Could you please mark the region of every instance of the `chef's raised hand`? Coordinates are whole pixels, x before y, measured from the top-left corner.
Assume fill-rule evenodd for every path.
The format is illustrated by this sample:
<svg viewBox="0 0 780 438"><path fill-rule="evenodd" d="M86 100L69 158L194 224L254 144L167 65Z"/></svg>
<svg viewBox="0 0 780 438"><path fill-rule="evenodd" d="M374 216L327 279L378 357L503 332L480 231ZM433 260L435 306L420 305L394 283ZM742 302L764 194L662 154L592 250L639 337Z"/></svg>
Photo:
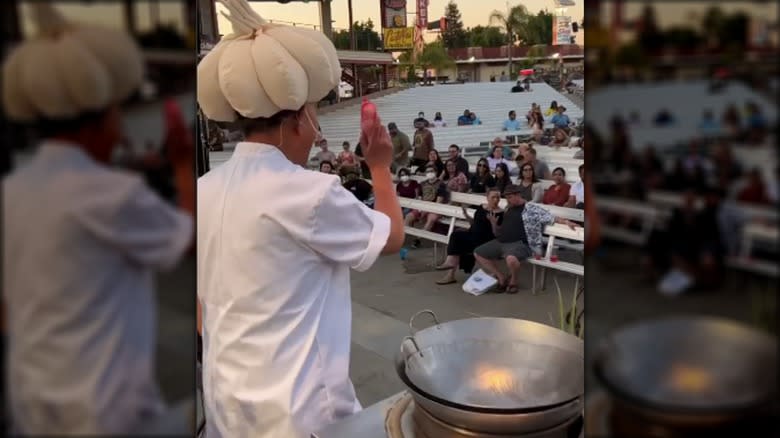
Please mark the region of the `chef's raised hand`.
<svg viewBox="0 0 780 438"><path fill-rule="evenodd" d="M361 110L361 129L360 142L365 160L369 167L391 167L393 156L393 150L392 141L385 127L382 123L376 110L376 105L364 99Z"/></svg>

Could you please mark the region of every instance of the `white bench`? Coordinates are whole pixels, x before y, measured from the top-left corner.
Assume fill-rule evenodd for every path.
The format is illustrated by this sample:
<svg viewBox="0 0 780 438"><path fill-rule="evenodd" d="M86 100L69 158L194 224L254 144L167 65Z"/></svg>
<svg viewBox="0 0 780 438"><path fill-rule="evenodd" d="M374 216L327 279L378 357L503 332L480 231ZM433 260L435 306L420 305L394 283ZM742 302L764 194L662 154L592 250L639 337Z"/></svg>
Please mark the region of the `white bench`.
<svg viewBox="0 0 780 438"><path fill-rule="evenodd" d="M598 196L595 202L597 211L601 213L613 213L640 219L640 229L636 231L624 228L617 227L607 223L601 224L601 233L604 237L638 246L642 246L646 244L654 228L659 217L657 209L639 202L626 199L621 199L610 197Z"/></svg>
<svg viewBox="0 0 780 438"><path fill-rule="evenodd" d="M540 259L531 258L527 261L533 266L532 277L532 293L536 295L537 289L537 267L541 267L541 290L545 290L545 285L546 269L552 269L574 275L575 277L575 290L578 290L579 282L580 277L584 277L584 265L570 262L559 261L552 261L551 258L554 254L554 249L556 245L556 238L572 240L580 242L584 245L584 227L579 227L571 228L562 224L554 224L545 227L544 234L548 236L547 246L544 256Z"/></svg>
<svg viewBox="0 0 780 438"><path fill-rule="evenodd" d="M776 226L759 223L748 223L743 227L741 236L742 242L739 255L731 257L727 260L727 264L734 268L753 272L772 277L778 277L780 270L776 262L757 259L752 257L753 248L759 243L767 244L776 250L780 236L780 232Z"/></svg>
<svg viewBox="0 0 780 438"><path fill-rule="evenodd" d="M438 262L438 244L442 244L447 245L451 235L456 225L456 220L466 220L461 208L455 206L401 197L398 202L402 208L407 208L424 212L436 214L442 216L439 221L444 223L448 226L448 230L446 234L437 233L413 227L405 226L405 233L412 236L422 239L429 240L434 242L434 263Z"/></svg>

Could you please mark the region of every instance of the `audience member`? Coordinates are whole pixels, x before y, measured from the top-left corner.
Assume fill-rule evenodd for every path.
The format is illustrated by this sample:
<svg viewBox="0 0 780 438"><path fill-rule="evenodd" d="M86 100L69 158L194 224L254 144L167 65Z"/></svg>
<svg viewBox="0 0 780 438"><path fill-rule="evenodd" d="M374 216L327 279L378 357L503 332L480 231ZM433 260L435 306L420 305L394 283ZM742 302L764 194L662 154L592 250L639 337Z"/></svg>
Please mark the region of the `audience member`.
<svg viewBox="0 0 780 438"><path fill-rule="evenodd" d="M558 103L554 99L551 103L549 108L545 111L544 116L546 117L550 117L557 113Z"/></svg>
<svg viewBox="0 0 780 438"><path fill-rule="evenodd" d="M417 167L418 171L425 166L428 161L429 153L434 150L434 140L432 132L421 121L414 124L416 129L414 136L413 145L413 154L411 164L413 167Z"/></svg>
<svg viewBox="0 0 780 438"><path fill-rule="evenodd" d="M416 127L420 122L426 128L430 128L430 123L426 118L425 120L424 111L423 113L422 111L418 113L418 117L417 118L413 120L413 126L415 126Z"/></svg>
<svg viewBox="0 0 780 438"><path fill-rule="evenodd" d="M722 125L726 135L733 139L737 139L739 137L742 127L742 122L737 106L732 103L726 107L722 116Z"/></svg>
<svg viewBox="0 0 780 438"><path fill-rule="evenodd" d="M407 168L401 168L397 173L399 181L396 186L396 191L398 196L403 198L416 199L421 198L421 186L417 181L411 178L411 171ZM405 218L410 211L411 210L407 208L402 208L402 212Z"/></svg>
<svg viewBox="0 0 780 438"><path fill-rule="evenodd" d="M388 123L388 130L393 146L393 155L394 153L393 164L397 170L409 166L409 161L410 159L409 154L412 149L412 146L408 136L399 130L395 122Z"/></svg>
<svg viewBox="0 0 780 438"><path fill-rule="evenodd" d="M557 114L553 115L550 121L555 127L563 129L568 132L569 130L570 119L565 113L566 109L563 105L559 105L557 109Z"/></svg>
<svg viewBox="0 0 780 438"><path fill-rule="evenodd" d="M579 166L578 170L579 172L580 181L571 186L569 194L569 198L564 207L584 209L585 183L585 164Z"/></svg>
<svg viewBox="0 0 780 438"><path fill-rule="evenodd" d="M457 124L458 126L471 125L472 123L470 116L471 112L469 111L471 110L465 109L463 115L459 116L457 120Z"/></svg>
<svg viewBox="0 0 780 438"><path fill-rule="evenodd" d="M442 178L442 180L446 183L448 192L457 192L464 193L468 191L469 187L469 180L466 174L457 168L455 161L447 161Z"/></svg>
<svg viewBox="0 0 780 438"><path fill-rule="evenodd" d="M769 197L767 186L762 177L761 172L758 168L754 168L749 172L744 187L739 192L737 196L738 201L746 203L762 205L771 205L771 201Z"/></svg>
<svg viewBox="0 0 780 438"><path fill-rule="evenodd" d="M570 186L565 180L565 169L558 167L552 171L552 176L554 184L545 191L542 201L544 204L562 206L569 200Z"/></svg>
<svg viewBox="0 0 780 438"><path fill-rule="evenodd" d="M360 142L359 141L356 145L354 156L358 163L359 163L359 167L358 176L366 179L370 179L371 177L370 169L368 165L365 160Z"/></svg>
<svg viewBox="0 0 780 438"><path fill-rule="evenodd" d="M428 153L428 159L425 164L417 169L417 174L423 174L427 172L427 167L433 167L436 171L437 177L441 178L445 169L445 164L441 159L438 151L434 149Z"/></svg>
<svg viewBox="0 0 780 438"><path fill-rule="evenodd" d="M574 229L575 224L565 219L556 218L545 209L534 204L529 204L521 197L519 188L513 185L506 188L505 195L508 204L500 225L497 217L493 214L488 214L496 239L490 241L475 248L474 253L476 260L483 269L498 280L497 292L517 293L518 289L516 276L522 262L535 254L541 254L543 250L543 241L542 234L544 226L556 223L566 224ZM508 283L505 275L497 268L496 260L505 260L510 273Z"/></svg>
<svg viewBox="0 0 780 438"><path fill-rule="evenodd" d="M491 172L495 172L496 166L499 164L505 164L509 167L506 163L511 162L511 159L508 159L503 156L503 146L502 142L497 142L498 138L494 141L494 145L491 152L491 156L487 158L489 166Z"/></svg>
<svg viewBox="0 0 780 438"><path fill-rule="evenodd" d="M709 109L705 109L703 113L702 118L699 123L698 127L699 131L703 136L708 137L712 137L716 136L720 134L721 130L720 124L715 119L713 112Z"/></svg>
<svg viewBox="0 0 780 438"><path fill-rule="evenodd" d="M549 145L549 146L553 147L557 149L563 146L567 147L571 146L569 144L570 138L568 134L563 129L559 128L555 128L553 132L553 138Z"/></svg>
<svg viewBox="0 0 780 438"><path fill-rule="evenodd" d="M469 116L471 123L469 124L474 125L481 125L482 123L480 119L477 116L475 112L470 112L470 114Z"/></svg>
<svg viewBox="0 0 780 438"><path fill-rule="evenodd" d="M485 204L481 204L476 207L473 217L469 215L466 206L462 207L464 215L470 224L469 230L457 230L452 233L447 248L447 257L441 265L437 266L437 270L447 270L446 274L435 283L442 285L456 283L455 274L459 268L469 275L472 271L475 264L474 251L477 247L493 240L495 236L489 215L493 216L497 226L501 227L503 211L498 205L502 195L495 189L490 189L487 193Z"/></svg>
<svg viewBox="0 0 780 438"><path fill-rule="evenodd" d="M664 109L659 110L654 119L654 124L660 127L669 126L675 124L675 119L669 110L664 108Z"/></svg>
<svg viewBox="0 0 780 438"><path fill-rule="evenodd" d="M350 191L357 199L370 207L373 207L373 186L365 180L360 178L360 176L356 170L351 170L346 172L345 181L343 184L344 188Z"/></svg>
<svg viewBox="0 0 780 438"><path fill-rule="evenodd" d="M470 193L486 193L488 188L495 186L495 180L491 173L491 172L487 158L480 158L476 165L476 172L471 177L469 186L470 186Z"/></svg>
<svg viewBox="0 0 780 438"><path fill-rule="evenodd" d="M469 168L469 164L467 160L460 155L460 148L457 144L452 144L449 148L449 156L448 161L451 161L455 163L457 169L461 172L468 178L470 175Z"/></svg>
<svg viewBox="0 0 780 438"><path fill-rule="evenodd" d="M494 173L495 181L495 188L501 192L503 197L505 189L511 184L510 173L507 165L504 161L496 165Z"/></svg>
<svg viewBox="0 0 780 438"><path fill-rule="evenodd" d="M315 154L315 159L318 161L329 161L332 163L337 161L337 157L333 152L328 149L328 144L327 140L323 138L320 141L318 145L320 147L320 151Z"/></svg>
<svg viewBox="0 0 780 438"><path fill-rule="evenodd" d="M323 160L325 161L320 161L319 166L319 171L326 174L333 174L334 167L332 162L331 161Z"/></svg>
<svg viewBox="0 0 780 438"><path fill-rule="evenodd" d="M512 109L508 114L508 119L504 121L502 130L507 131L514 131L519 130L521 126L520 121L516 119L516 112Z"/></svg>
<svg viewBox="0 0 780 438"><path fill-rule="evenodd" d="M519 189L520 196L528 202L534 202L538 203L542 201L544 190L540 182L534 172L534 166L528 162L520 166L520 176L518 179L517 185Z"/></svg>
<svg viewBox="0 0 780 438"><path fill-rule="evenodd" d="M542 137L544 133L544 120L541 112L537 107L531 114L531 120L529 124L532 130L534 141L538 143L541 142Z"/></svg>
<svg viewBox="0 0 780 438"><path fill-rule="evenodd" d="M448 125L447 124L443 119L441 112L436 112L435 115L433 123L434 128L435 127L445 127Z"/></svg>
<svg viewBox="0 0 780 438"><path fill-rule="evenodd" d="M426 180L421 183L421 196L423 201L441 203L449 203L449 193L447 190L446 185L438 176L436 168L428 165L425 169ZM417 210L412 210L405 216L405 225L410 227L415 225L419 221L424 221L424 230L431 231L441 215L432 213L428 213ZM412 245L413 248L419 248L421 243L419 239L415 239Z"/></svg>
<svg viewBox="0 0 780 438"><path fill-rule="evenodd" d="M345 173L348 169L353 168L357 165L357 159L355 155L350 148L350 144L347 140L342 143L342 150L337 157L336 162L336 166L342 176L345 176Z"/></svg>
<svg viewBox="0 0 780 438"><path fill-rule="evenodd" d="M525 87L523 85L521 80L518 80L515 85L511 88L511 91L512 93L523 92L525 91Z"/></svg>
<svg viewBox="0 0 780 438"><path fill-rule="evenodd" d="M530 148L527 153L529 158L526 161L531 163L534 167L535 174L538 178L543 179L550 179L551 175L548 165L544 161L537 159L537 152L534 148Z"/></svg>

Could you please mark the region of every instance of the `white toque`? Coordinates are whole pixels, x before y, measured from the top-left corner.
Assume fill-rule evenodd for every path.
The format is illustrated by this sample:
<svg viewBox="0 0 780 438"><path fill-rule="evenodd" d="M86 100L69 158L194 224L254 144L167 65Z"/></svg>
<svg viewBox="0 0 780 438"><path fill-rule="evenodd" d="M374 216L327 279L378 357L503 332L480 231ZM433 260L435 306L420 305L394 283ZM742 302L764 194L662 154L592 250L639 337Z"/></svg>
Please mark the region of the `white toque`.
<svg viewBox="0 0 780 438"><path fill-rule="evenodd" d="M307 103L318 102L340 83L341 69L335 48L330 40L322 33L315 30L269 23L253 11L246 0L219 0L228 10L230 14L222 14L232 23L233 33L224 37L199 63L197 71L197 100L205 116L211 120L227 122L235 120L240 115L249 118L269 117L283 110L297 110Z"/></svg>
<svg viewBox="0 0 780 438"><path fill-rule="evenodd" d="M70 23L47 2L36 2L31 5L38 34L13 48L2 65L2 109L10 119L20 122L32 122L42 119L70 119L87 112L102 110L130 96L141 85L144 74L144 63L141 50L132 38L125 32L90 25Z"/></svg>

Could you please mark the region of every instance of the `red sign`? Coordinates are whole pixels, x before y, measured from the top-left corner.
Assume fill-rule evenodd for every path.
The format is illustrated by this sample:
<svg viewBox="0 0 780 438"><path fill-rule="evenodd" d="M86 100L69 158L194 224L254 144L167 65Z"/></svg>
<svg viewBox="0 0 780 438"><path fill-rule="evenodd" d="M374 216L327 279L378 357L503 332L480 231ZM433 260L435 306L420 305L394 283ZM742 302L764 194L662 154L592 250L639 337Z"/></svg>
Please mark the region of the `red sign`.
<svg viewBox="0 0 780 438"><path fill-rule="evenodd" d="M427 8L429 4L429 0L417 0L417 26L421 28L427 28L428 20L427 12L428 14Z"/></svg>

